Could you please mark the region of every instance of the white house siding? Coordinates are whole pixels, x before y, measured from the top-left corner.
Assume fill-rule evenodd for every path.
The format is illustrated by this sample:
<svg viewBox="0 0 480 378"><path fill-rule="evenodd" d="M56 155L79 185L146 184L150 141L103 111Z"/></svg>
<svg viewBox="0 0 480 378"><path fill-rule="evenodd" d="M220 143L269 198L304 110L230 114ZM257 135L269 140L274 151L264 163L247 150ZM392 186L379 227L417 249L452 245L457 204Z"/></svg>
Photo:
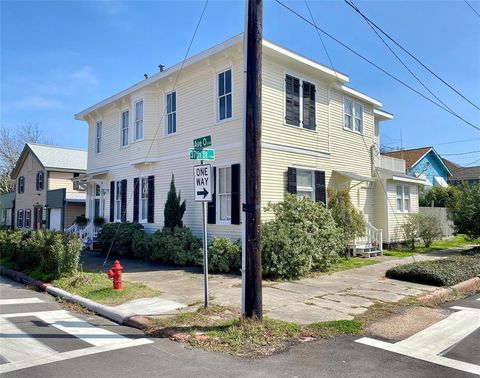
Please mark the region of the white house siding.
<svg viewBox="0 0 480 378"><path fill-rule="evenodd" d="M363 135L343 129L343 93L318 73L313 72L293 60L282 61L282 65L272 61L267 52L264 56L263 66L262 121L262 207L271 202L282 201L286 192L288 167L304 168L325 171L327 188L342 188L356 185L350 192L353 202L365 215L369 221L373 221L375 216L375 201L372 184L346 180L341 176L332 174L333 170L353 172L371 178L371 169L370 148L374 140L373 106L357 99L364 106L363 125ZM313 131L285 124L284 118L285 90L285 73L316 84L316 130ZM264 214L262 220L272 219L272 214Z"/></svg>
<svg viewBox="0 0 480 378"><path fill-rule="evenodd" d="M127 180L127 220L133 221L133 189L135 177L155 175L155 200L154 223L143 225L149 230L161 229L164 223L163 210L169 188L172 173L174 173L177 191L181 191L182 199L186 199L187 209L184 218L184 224L192 229L195 234L201 235L202 213L201 204L193 202L193 166L200 163L189 159L188 149L193 147L193 139L208 135L212 136L212 147L216 152L216 160L210 164L215 167L236 164L241 164L241 176L243 176L242 152L243 100L243 61L241 53L237 46L191 66L182 71L177 81L178 72L112 104L108 105L89 115L89 146L88 173L108 171L106 175L97 178L104 180L104 189L110 189L110 181ZM231 118L217 123L217 73L232 68L233 113ZM164 114L166 94L172 91L176 82L177 110L177 132L173 135L166 135ZM134 101L141 98L144 102L144 130L145 140L133 142L134 124ZM236 238L241 238L241 225L211 224L208 234ZM121 113L128 108L130 112L129 147L120 147L120 131ZM103 121L102 151L99 155L94 152L95 138L95 124L98 119ZM109 222L110 208L109 193L106 193L104 218ZM154 162L142 164L148 156ZM89 201L87 212L89 214L91 204ZM89 191L90 198L93 187Z"/></svg>
<svg viewBox="0 0 480 378"><path fill-rule="evenodd" d="M387 180L387 204L389 220L388 235L386 241L387 242L404 241L404 235L401 227L411 213L418 213L419 210L418 205L418 186L415 184L411 184L404 182L389 180ZM397 185L405 185L410 187L411 211L408 213L403 213L397 212L396 191Z"/></svg>

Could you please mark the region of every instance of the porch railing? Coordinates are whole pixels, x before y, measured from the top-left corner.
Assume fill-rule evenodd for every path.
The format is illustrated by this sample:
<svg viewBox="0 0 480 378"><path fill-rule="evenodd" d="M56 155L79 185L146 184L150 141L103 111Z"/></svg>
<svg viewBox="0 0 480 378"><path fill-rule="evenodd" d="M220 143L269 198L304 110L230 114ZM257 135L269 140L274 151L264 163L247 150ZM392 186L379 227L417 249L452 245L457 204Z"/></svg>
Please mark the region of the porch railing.
<svg viewBox="0 0 480 378"><path fill-rule="evenodd" d="M65 232L76 235L86 244L89 243L93 243L93 240L97 237L101 227L94 225L93 220L86 225L79 225L75 223L66 230Z"/></svg>

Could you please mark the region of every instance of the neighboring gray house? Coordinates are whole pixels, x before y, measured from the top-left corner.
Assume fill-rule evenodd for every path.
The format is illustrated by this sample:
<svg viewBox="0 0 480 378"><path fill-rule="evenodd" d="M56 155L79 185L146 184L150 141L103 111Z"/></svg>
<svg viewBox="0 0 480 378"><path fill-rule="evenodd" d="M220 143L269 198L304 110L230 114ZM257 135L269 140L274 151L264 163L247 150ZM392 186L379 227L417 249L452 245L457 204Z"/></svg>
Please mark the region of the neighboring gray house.
<svg viewBox="0 0 480 378"><path fill-rule="evenodd" d="M480 166L466 166L468 167L461 166L453 162L446 159L442 160L449 169L451 173L447 178L448 183L454 185L458 185L464 183L473 184L480 183Z"/></svg>
<svg viewBox="0 0 480 378"><path fill-rule="evenodd" d="M4 226L13 227L14 218L13 216L14 212L15 200L15 192L10 192L8 193L0 194L0 227Z"/></svg>

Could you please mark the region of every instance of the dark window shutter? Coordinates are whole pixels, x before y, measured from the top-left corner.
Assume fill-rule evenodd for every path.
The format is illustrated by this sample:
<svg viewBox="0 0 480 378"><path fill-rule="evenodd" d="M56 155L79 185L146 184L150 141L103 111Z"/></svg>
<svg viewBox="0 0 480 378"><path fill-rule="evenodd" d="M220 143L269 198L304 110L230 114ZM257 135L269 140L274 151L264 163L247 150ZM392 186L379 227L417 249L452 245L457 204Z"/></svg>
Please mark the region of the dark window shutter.
<svg viewBox="0 0 480 378"><path fill-rule="evenodd" d="M36 189L38 192L39 188L39 172L37 172L36 175Z"/></svg>
<svg viewBox="0 0 480 378"><path fill-rule="evenodd" d="M125 179L123 180L121 180L121 221L124 222L126 221L127 198L127 180Z"/></svg>
<svg viewBox="0 0 480 378"><path fill-rule="evenodd" d="M114 215L115 197L115 181L111 181L110 184L110 222L114 222ZM96 190L96 189L97 188L93 189Z"/></svg>
<svg viewBox="0 0 480 378"><path fill-rule="evenodd" d="M215 224L216 222L216 171L216 167L213 167L213 183L212 181L213 186L212 201L208 202L208 206L207 219L208 224Z"/></svg>
<svg viewBox="0 0 480 378"><path fill-rule="evenodd" d="M304 81L303 84L303 127L307 129L314 130L316 126L315 123L315 85Z"/></svg>
<svg viewBox="0 0 480 378"><path fill-rule="evenodd" d="M286 100L285 113L285 119L286 123L291 125L298 126L300 125L300 80L289 75L286 75L285 82L286 80L285 91Z"/></svg>
<svg viewBox="0 0 480 378"><path fill-rule="evenodd" d="M318 202L323 202L326 206L326 191L325 176L325 172L323 171L315 171L315 201Z"/></svg>
<svg viewBox="0 0 480 378"><path fill-rule="evenodd" d="M133 211L133 222L137 222L138 224L139 218L139 195L140 191L139 184L139 178L134 178L134 192Z"/></svg>
<svg viewBox="0 0 480 378"><path fill-rule="evenodd" d="M231 167L231 223L236 225L240 224L240 164L233 164Z"/></svg>
<svg viewBox="0 0 480 378"><path fill-rule="evenodd" d="M290 167L288 168L287 177L287 192L292 194L296 194L297 192L297 185L296 168Z"/></svg>
<svg viewBox="0 0 480 378"><path fill-rule="evenodd" d="M152 175L153 176L148 176L148 214L147 219L148 223L154 223L154 201L155 197L154 180L154 176Z"/></svg>

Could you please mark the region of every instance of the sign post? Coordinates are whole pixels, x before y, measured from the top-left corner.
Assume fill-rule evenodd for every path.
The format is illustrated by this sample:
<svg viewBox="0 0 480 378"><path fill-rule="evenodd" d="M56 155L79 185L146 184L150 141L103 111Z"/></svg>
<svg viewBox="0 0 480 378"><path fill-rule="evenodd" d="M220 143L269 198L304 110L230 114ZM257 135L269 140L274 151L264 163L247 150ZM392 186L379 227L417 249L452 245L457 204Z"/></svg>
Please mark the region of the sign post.
<svg viewBox="0 0 480 378"><path fill-rule="evenodd" d="M212 185L211 164L203 164L204 160L215 160L215 151L212 149L204 149L204 147L211 146L211 135L193 140L194 148L189 148L189 156L191 160L200 160L201 165L196 165L193 167L194 189L194 198L196 202L202 202L203 243L204 257L203 255L204 277L204 306L208 307L209 302L208 293L208 253L207 230L207 203L212 201Z"/></svg>

